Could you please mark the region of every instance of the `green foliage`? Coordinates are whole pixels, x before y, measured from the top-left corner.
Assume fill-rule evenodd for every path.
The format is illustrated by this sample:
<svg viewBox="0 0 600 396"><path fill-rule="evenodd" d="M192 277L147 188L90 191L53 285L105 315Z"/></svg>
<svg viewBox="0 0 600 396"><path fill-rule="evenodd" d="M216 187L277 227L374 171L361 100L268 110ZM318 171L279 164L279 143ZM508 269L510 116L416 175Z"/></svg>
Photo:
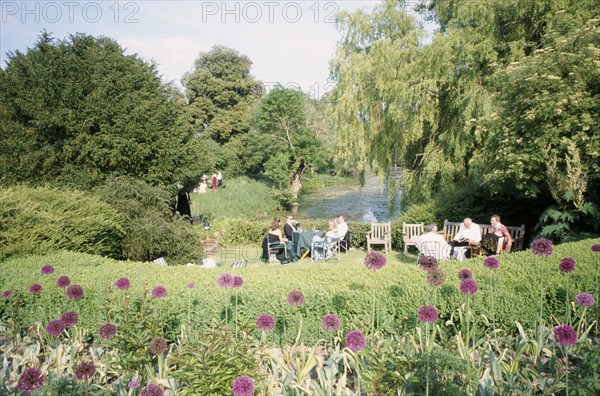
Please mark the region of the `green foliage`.
<svg viewBox="0 0 600 396"><path fill-rule="evenodd" d="M36 185L50 183L88 188L98 185L109 175L128 175L144 180L154 185L168 185L178 180L198 179L203 162L202 148L194 132L184 122L181 115L181 100L168 87L163 85L154 65L148 64L136 56L126 56L123 49L114 41L104 37L96 38L83 34L70 35L66 40L56 40L44 31L34 46L25 53L10 53L7 64L0 74L0 164L1 184L8 185L23 182Z"/></svg>
<svg viewBox="0 0 600 396"><path fill-rule="evenodd" d="M47 188L33 188L22 186L14 186L0 192L0 243L3 248L0 257L22 254L40 254L54 250L65 249L110 257L119 257L122 241L125 235L125 219L120 213L98 198L79 191L64 191Z"/></svg>
<svg viewBox="0 0 600 396"><path fill-rule="evenodd" d="M171 195L166 191L158 187L153 187L142 181L127 177L109 178L103 185L95 189L94 193L117 210L122 218L127 219L123 226L124 236L121 242L121 251L120 258L138 261L150 261L160 257L166 257L169 264L182 264L191 261L197 261L202 254L199 234L193 230L189 222L174 218L172 210L173 205Z"/></svg>
<svg viewBox="0 0 600 396"><path fill-rule="evenodd" d="M600 231L600 209L595 203L587 202L576 208L562 210L556 206L549 206L541 215L539 221L536 227L539 231L539 235L558 242L569 242L589 238L597 235Z"/></svg>

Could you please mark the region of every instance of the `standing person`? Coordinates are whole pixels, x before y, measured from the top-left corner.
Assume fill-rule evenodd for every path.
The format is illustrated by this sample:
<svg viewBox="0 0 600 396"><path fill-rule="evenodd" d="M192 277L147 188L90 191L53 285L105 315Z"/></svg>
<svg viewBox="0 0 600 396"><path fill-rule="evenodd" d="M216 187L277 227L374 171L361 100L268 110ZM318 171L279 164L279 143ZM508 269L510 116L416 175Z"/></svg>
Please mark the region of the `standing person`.
<svg viewBox="0 0 600 396"><path fill-rule="evenodd" d="M465 218L460 225L459 230L454 237L452 241L449 242L452 247L451 256L453 255L454 247L461 246L466 246L478 244L481 240L481 230L479 225L473 223L471 218ZM470 257L470 252L468 249L465 253L465 257L468 258Z"/></svg>
<svg viewBox="0 0 600 396"><path fill-rule="evenodd" d="M218 183L217 176L216 172L213 172L212 177L211 175L212 189L216 190L217 188L218 190Z"/></svg>
<svg viewBox="0 0 600 396"><path fill-rule="evenodd" d="M192 203L189 192L185 191L182 184L178 182L177 188L178 186L178 195L176 209L182 217L186 216L191 219L191 203Z"/></svg>
<svg viewBox="0 0 600 396"><path fill-rule="evenodd" d="M217 184L220 189L222 187L222 183L223 177L221 171L219 170L217 174Z"/></svg>

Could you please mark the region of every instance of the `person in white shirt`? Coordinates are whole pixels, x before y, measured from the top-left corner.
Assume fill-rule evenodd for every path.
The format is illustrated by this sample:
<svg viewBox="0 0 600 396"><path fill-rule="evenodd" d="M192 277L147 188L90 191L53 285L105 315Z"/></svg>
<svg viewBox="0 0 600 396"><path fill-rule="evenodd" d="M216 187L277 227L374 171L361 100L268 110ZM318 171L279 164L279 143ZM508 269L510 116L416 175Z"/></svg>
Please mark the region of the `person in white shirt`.
<svg viewBox="0 0 600 396"><path fill-rule="evenodd" d="M476 244L480 242L482 238L481 235L481 230L478 224L473 223L471 218L465 218L461 224L458 231L450 243L452 247L452 254L455 247L460 246L467 246ZM465 253L465 257L469 259L470 253L469 249Z"/></svg>
<svg viewBox="0 0 600 396"><path fill-rule="evenodd" d="M337 230L339 237L341 241L341 248L345 251L349 250L350 245L349 236L348 234L349 230L345 215L340 215L336 217L337 225Z"/></svg>
<svg viewBox="0 0 600 396"><path fill-rule="evenodd" d="M422 234L418 239L419 249L423 254L433 256L439 260L448 260L450 257L451 246L446 241L443 236L439 234L437 225L432 223L427 226L427 233Z"/></svg>

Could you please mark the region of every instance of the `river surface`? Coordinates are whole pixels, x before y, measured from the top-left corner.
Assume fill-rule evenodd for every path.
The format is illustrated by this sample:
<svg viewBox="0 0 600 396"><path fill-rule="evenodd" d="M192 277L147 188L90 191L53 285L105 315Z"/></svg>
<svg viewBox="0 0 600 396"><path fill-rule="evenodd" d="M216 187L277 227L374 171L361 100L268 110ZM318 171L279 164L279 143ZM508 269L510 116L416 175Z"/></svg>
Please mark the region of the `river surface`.
<svg viewBox="0 0 600 396"><path fill-rule="evenodd" d="M377 176L366 174L365 185L361 188L357 179L355 183L327 187L317 190L309 191L300 195L297 218L330 219L342 214L346 215L348 221L357 222L376 222L387 221L397 217L399 212L399 195L397 191L394 192L395 207L391 212L388 203L388 189L385 180L381 186Z"/></svg>

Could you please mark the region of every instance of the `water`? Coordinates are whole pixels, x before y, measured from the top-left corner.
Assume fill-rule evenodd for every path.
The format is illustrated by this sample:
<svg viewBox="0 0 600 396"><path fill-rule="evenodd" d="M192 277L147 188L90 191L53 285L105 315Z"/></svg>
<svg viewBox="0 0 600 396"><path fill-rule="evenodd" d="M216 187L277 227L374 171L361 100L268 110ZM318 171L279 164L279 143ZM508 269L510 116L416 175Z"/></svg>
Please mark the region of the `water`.
<svg viewBox="0 0 600 396"><path fill-rule="evenodd" d="M330 219L342 214L346 215L348 221L357 222L378 222L387 221L397 217L399 212L398 205L398 192L394 194L396 203L394 211L390 212L388 205L388 191L386 183L381 188L377 177L367 173L365 180L365 185L361 188L358 182L351 184L327 187L301 194L299 198L299 206L297 216L301 218Z"/></svg>

